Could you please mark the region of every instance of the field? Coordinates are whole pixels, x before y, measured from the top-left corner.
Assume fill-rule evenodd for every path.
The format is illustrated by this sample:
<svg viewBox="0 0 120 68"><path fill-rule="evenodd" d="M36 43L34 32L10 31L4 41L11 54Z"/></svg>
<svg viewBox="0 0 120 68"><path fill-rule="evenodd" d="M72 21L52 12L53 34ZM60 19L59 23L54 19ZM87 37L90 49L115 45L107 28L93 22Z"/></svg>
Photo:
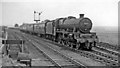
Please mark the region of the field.
<svg viewBox="0 0 120 68"><path fill-rule="evenodd" d="M99 41L102 42L106 42L114 45L118 45L118 28L116 27L107 27L109 26L105 27L102 27L98 26L100 27L95 27L91 30L95 32L96 32L99 38Z"/></svg>

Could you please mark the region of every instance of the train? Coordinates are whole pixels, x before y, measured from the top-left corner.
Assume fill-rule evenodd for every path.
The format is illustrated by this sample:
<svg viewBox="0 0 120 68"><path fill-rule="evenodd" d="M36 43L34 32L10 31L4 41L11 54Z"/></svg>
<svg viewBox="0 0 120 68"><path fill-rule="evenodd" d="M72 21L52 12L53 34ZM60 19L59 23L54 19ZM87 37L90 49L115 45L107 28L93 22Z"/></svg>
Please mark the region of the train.
<svg viewBox="0 0 120 68"><path fill-rule="evenodd" d="M79 18L73 17L75 16L70 16L62 18L57 18L53 20L48 20L48 19L43 21L39 23L31 23L33 24L23 23L20 27L20 31L36 35L53 41L68 47L79 50L80 49L85 49L92 50L93 47L97 46L97 44L99 40L97 34L96 36L96 32L91 32L92 26L93 24L90 18L86 17L84 17L84 14L79 14Z"/></svg>

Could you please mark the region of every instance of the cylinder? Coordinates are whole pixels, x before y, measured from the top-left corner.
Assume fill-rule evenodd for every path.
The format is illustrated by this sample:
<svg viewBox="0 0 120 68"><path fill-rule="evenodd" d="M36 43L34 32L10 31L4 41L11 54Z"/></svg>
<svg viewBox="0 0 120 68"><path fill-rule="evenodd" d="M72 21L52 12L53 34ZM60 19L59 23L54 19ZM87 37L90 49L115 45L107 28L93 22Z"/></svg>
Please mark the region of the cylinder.
<svg viewBox="0 0 120 68"><path fill-rule="evenodd" d="M70 19L66 19L64 22L63 19L60 19L58 23L56 24L58 24L57 28L62 29L75 29L73 28L77 29L82 32L90 32L90 31L92 27L92 23L90 19L88 18L79 18L77 19L74 18ZM84 16L82 15L81 15L82 17Z"/></svg>

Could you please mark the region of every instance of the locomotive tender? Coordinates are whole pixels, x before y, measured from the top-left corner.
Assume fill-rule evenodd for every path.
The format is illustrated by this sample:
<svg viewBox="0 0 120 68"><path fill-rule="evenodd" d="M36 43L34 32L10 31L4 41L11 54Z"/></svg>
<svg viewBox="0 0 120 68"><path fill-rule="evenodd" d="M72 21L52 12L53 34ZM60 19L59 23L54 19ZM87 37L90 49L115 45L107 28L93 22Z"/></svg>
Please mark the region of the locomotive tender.
<svg viewBox="0 0 120 68"><path fill-rule="evenodd" d="M28 24L24 24L20 26L20 30L25 32L37 35L41 37L44 37L48 39L52 39L51 40L70 47L72 48L79 49L85 48L91 50L92 48L92 47L96 46L97 42L98 42L98 38L96 34L97 33L91 32L90 31L92 28L92 22L89 18L85 17L84 18L84 14L80 14L80 17L78 18L71 16L70 16L66 18L58 18L54 20L46 20L39 23Z"/></svg>

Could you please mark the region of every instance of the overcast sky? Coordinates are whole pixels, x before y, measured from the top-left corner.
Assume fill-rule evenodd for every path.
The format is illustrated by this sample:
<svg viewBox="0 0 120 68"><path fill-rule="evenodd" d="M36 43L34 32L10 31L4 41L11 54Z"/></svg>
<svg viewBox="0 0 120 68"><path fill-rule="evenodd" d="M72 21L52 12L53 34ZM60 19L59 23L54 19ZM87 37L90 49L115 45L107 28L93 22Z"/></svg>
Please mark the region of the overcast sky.
<svg viewBox="0 0 120 68"><path fill-rule="evenodd" d="M24 22L25 23L33 23L34 18L33 14L34 10L40 12L42 11L43 13L41 15L41 20L49 19L52 20L57 18L62 17L74 16L78 18L80 13L85 14L85 17L87 17L91 19L93 23L94 26L118 26L118 1L120 0L2 0L2 2L0 4L0 25L3 25L12 26L16 23L21 24Z"/></svg>

